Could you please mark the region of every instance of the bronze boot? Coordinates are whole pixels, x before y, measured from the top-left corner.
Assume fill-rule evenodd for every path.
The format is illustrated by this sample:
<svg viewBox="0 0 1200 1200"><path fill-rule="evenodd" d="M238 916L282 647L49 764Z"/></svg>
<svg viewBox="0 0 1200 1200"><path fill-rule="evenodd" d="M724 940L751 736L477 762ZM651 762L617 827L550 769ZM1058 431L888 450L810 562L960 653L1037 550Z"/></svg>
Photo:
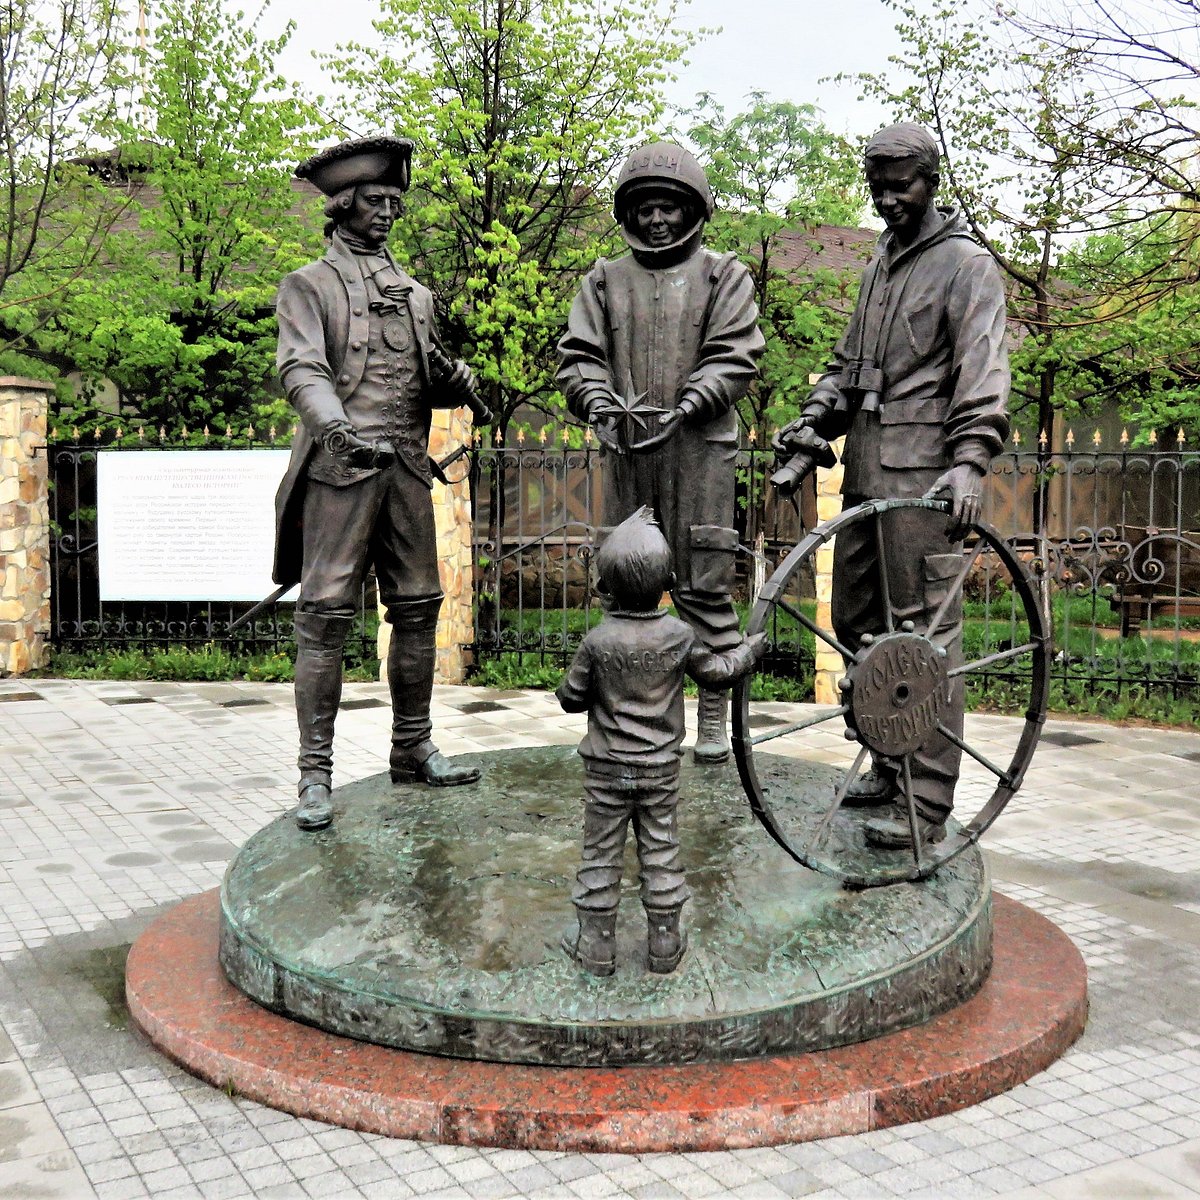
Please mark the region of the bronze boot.
<svg viewBox="0 0 1200 1200"><path fill-rule="evenodd" d="M568 956L588 973L601 977L611 976L615 972L616 954L615 934L617 917L617 908L599 910L576 907L577 915L575 922L568 926L561 939L561 947Z"/></svg>
<svg viewBox="0 0 1200 1200"><path fill-rule="evenodd" d="M436 656L436 628L442 597L436 595L389 605L388 618L392 626L387 668L393 715L392 745L389 765L392 782L419 781L434 786L452 786L477 782L481 773L478 768L459 765L442 755L432 741L431 703Z"/></svg>
<svg viewBox="0 0 1200 1200"><path fill-rule="evenodd" d="M667 974L673 972L679 964L685 952L687 944L686 933L680 928L682 905L674 905L666 908L654 908L646 906L648 929L647 941L649 969L656 974Z"/></svg>
<svg viewBox="0 0 1200 1200"><path fill-rule="evenodd" d="M297 611L294 622L297 651L295 671L295 703L300 739L299 767L300 773L299 802L294 816L300 829L312 831L327 827L332 819L331 787L334 726L342 689L343 646L354 617L348 615Z"/></svg>
<svg viewBox="0 0 1200 1200"><path fill-rule="evenodd" d="M697 738L693 751L694 761L703 764L718 764L727 760L730 753L730 745L727 730L728 692L703 689L699 690L698 703Z"/></svg>
<svg viewBox="0 0 1200 1200"><path fill-rule="evenodd" d="M878 763L874 763L871 768L857 777L847 790L843 802L843 807L850 808L879 807L892 803L898 795L898 786L894 772L881 767Z"/></svg>

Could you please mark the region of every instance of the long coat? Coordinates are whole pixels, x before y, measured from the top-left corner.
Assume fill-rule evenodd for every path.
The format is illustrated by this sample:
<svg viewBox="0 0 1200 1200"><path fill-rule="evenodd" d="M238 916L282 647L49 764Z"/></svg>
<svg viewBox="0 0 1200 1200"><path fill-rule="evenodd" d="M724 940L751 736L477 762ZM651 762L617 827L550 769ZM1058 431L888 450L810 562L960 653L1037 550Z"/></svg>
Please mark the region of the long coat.
<svg viewBox="0 0 1200 1200"><path fill-rule="evenodd" d="M605 524L614 525L644 503L655 511L671 546L675 569L684 590L727 594L733 583L734 521L734 482L738 443L735 405L752 383L765 342L758 328L752 277L736 257L700 248L681 264L664 270L645 267L631 254L610 262L601 260L585 278L571 308L567 331L558 345L560 366L557 378L573 414L587 420L590 401L610 389L623 397L630 387L651 407L674 410L685 393L697 404L697 417L656 451L606 460Z"/></svg>
<svg viewBox="0 0 1200 1200"><path fill-rule="evenodd" d="M367 289L355 258L335 240L324 257L289 274L280 285L277 297L278 336L277 369L286 394L301 418L285 476L276 495L276 541L273 579L280 585L299 582L302 562L300 529L307 466L322 428L332 421L348 419L344 403L361 383L366 365L369 325ZM425 438L427 442L432 407L456 407L462 399L441 395L431 381L429 356L437 342L431 292L395 267L408 289L406 298L418 352L418 366L423 388ZM423 460L405 464L430 487L428 463Z"/></svg>

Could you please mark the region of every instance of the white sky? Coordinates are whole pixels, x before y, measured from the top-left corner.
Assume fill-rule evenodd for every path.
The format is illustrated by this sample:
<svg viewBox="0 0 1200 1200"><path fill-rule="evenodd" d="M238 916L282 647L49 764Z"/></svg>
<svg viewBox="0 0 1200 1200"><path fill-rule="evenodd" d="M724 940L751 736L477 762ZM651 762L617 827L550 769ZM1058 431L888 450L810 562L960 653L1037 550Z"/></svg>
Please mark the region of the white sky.
<svg viewBox="0 0 1200 1200"><path fill-rule="evenodd" d="M771 99L816 104L830 129L853 137L864 137L886 122L890 115L872 103L857 100L853 86L818 83L821 78L843 71L883 70L896 46L892 13L878 0L693 0L681 24L690 28L723 26L692 52L691 60L668 95L669 102L686 108L700 91L711 91L730 113L741 110L747 92L763 90ZM377 0L276 0L263 22L272 34L290 19L298 26L279 68L317 93L332 87L310 52L355 39L368 45L372 37L371 20L379 14Z"/></svg>

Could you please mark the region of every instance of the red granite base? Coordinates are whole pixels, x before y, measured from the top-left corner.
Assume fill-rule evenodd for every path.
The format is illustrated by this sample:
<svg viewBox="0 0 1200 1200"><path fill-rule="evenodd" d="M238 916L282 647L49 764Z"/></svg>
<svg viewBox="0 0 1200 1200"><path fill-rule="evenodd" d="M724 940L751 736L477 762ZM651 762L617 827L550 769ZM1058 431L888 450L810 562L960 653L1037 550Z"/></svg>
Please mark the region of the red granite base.
<svg viewBox="0 0 1200 1200"><path fill-rule="evenodd" d="M1082 1032L1087 1014L1086 970L1078 950L1058 928L1022 904L995 896L995 964L988 982L969 1002L918 1027L852 1046L792 1057L676 1067L544 1068L435 1058L348 1040L280 1017L256 1005L228 984L217 963L218 894L214 890L186 901L154 923L133 946L127 964L127 998L134 1020L161 1051L209 1083L297 1115L391 1136L458 1144L605 1152L704 1151L803 1141L920 1120L973 1104L1022 1082L1056 1060Z"/></svg>

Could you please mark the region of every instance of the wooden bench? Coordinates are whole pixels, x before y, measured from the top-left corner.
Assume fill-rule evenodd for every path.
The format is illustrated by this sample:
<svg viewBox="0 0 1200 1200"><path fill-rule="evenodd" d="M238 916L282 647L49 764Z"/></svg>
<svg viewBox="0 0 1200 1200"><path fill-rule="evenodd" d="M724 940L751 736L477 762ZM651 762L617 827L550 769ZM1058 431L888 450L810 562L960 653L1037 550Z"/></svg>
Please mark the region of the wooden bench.
<svg viewBox="0 0 1200 1200"><path fill-rule="evenodd" d="M1119 584L1109 600L1111 608L1120 615L1120 632L1122 637L1136 635L1146 620L1165 615L1175 618L1200 617L1200 534L1126 527L1123 531L1124 539L1132 545L1132 579ZM1163 565L1160 573L1151 572L1150 563L1156 560Z"/></svg>

